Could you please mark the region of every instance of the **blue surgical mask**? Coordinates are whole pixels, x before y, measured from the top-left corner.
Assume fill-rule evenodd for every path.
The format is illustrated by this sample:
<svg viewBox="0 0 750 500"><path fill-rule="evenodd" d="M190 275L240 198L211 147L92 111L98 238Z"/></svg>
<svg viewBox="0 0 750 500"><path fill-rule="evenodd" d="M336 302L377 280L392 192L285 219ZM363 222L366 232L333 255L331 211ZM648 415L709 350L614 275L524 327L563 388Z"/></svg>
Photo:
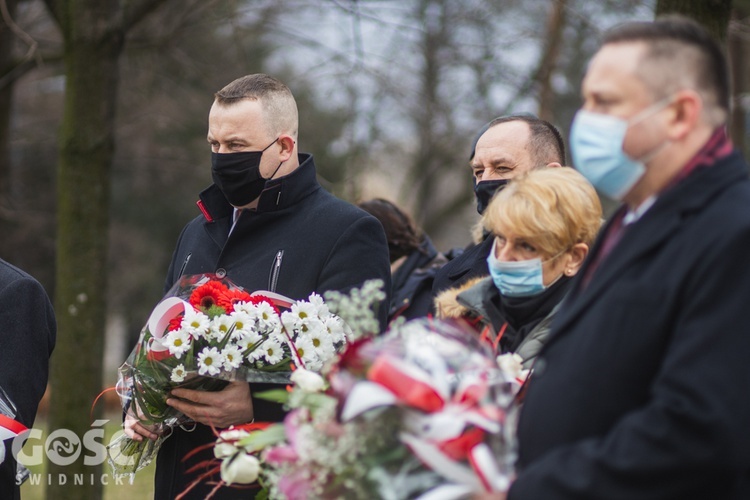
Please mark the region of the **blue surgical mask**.
<svg viewBox="0 0 750 500"><path fill-rule="evenodd" d="M496 240L487 258L489 271L495 285L502 295L509 297L526 297L538 295L546 289L543 279L542 259L538 258L521 261L500 261L495 257Z"/></svg>
<svg viewBox="0 0 750 500"><path fill-rule="evenodd" d="M671 96L657 102L645 109L629 120L607 115L581 110L577 112L571 128L570 143L575 168L596 188L607 196L616 200L622 200L641 178L646 170L645 163L662 149L666 142L648 154L648 158L632 159L623 150L623 142L629 127L638 123L662 109L672 101Z"/></svg>

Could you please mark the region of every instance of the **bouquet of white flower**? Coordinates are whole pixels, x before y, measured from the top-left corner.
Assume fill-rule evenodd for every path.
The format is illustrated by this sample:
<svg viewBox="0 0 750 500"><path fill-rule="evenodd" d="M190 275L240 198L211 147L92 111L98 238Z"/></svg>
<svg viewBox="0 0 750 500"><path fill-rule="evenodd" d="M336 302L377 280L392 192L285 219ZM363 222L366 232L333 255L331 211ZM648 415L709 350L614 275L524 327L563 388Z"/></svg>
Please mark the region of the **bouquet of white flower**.
<svg viewBox="0 0 750 500"><path fill-rule="evenodd" d="M248 293L228 280L211 275L184 276L156 307L142 331L138 343L119 371L118 391L124 410L162 436L158 441L135 441L123 435L108 446L110 462L116 474L132 474L149 464L172 427L190 423L188 418L166 404L170 392L177 387L210 391L221 390L231 379L258 382L288 383L293 365L318 371L346 341L347 326L330 311L320 296L313 293L307 301L296 301L268 292Z"/></svg>

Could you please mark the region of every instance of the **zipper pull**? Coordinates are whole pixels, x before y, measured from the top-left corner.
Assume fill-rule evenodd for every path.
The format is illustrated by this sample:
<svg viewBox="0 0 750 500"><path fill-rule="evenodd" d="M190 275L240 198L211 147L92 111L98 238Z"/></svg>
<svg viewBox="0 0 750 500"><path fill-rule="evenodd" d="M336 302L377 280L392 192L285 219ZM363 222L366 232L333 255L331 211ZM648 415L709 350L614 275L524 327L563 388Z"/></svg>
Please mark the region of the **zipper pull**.
<svg viewBox="0 0 750 500"><path fill-rule="evenodd" d="M183 263L179 273L177 276L177 278L181 277L183 274L187 266L192 255L192 253L189 253Z"/></svg>
<svg viewBox="0 0 750 500"><path fill-rule="evenodd" d="M272 266L271 273L269 277L269 291L274 292L276 291L276 287L278 283L278 279L283 256L284 252L283 250L279 250L276 255Z"/></svg>

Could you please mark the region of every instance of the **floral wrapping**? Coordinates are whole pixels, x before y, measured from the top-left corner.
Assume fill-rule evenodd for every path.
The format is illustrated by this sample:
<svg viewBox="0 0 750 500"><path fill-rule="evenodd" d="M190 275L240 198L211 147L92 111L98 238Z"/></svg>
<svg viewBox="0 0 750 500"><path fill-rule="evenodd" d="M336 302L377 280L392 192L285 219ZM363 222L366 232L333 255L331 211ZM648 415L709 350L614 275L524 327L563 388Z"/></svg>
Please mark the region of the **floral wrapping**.
<svg viewBox="0 0 750 500"><path fill-rule="evenodd" d="M124 411L161 436L156 440L135 441L123 435L112 442L108 448L110 463L117 475L131 475L150 463L173 427L193 424L187 417L165 403L171 391L177 387L207 391L220 391L231 380L287 384L294 365L318 371L346 340L346 325L330 312L320 296L313 293L307 301L294 301L269 292L249 293L225 278L221 279L213 275L184 276L157 305L142 330L137 344L120 369L117 389ZM281 313L279 307L288 309Z"/></svg>
<svg viewBox="0 0 750 500"><path fill-rule="evenodd" d="M508 490L516 455L514 435L517 394L525 376L518 361L507 356L498 359L471 334L455 324L424 319L400 325L382 337L351 343L324 377L301 369L294 372L294 389L284 398L291 410L284 423L264 428L234 428L221 433L215 449L224 484L249 483L258 480L271 498L303 499L322 498L371 498L402 499L423 497L433 499L464 498L476 493Z"/></svg>

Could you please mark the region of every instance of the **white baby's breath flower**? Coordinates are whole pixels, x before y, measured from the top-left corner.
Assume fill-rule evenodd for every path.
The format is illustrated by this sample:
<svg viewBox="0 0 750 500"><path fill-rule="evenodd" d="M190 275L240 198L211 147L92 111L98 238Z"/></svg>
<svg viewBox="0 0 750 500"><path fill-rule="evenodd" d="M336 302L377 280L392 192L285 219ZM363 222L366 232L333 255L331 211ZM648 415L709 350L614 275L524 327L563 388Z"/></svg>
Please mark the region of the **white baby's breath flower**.
<svg viewBox="0 0 750 500"><path fill-rule="evenodd" d="M223 366L226 371L231 371L239 368L242 363L243 358L242 353L240 349L237 345L229 344L222 350L221 354L223 359Z"/></svg>
<svg viewBox="0 0 750 500"><path fill-rule="evenodd" d="M217 375L220 373L223 362L222 356L216 347L206 347L199 353L198 357L199 375L205 375L207 374L212 376Z"/></svg>
<svg viewBox="0 0 750 500"><path fill-rule="evenodd" d="M186 308L184 316L180 327L183 329L194 337L202 337L206 335L210 326L210 319L204 314L191 308Z"/></svg>
<svg viewBox="0 0 750 500"><path fill-rule="evenodd" d="M303 368L297 368L291 375L290 379L297 387L306 392L321 392L325 386L325 381L319 374Z"/></svg>
<svg viewBox="0 0 750 500"><path fill-rule="evenodd" d="M224 459L221 465L221 478L227 485L236 484L251 484L257 480L260 470L260 462L255 456L239 452L236 456Z"/></svg>
<svg viewBox="0 0 750 500"><path fill-rule="evenodd" d="M164 338L163 343L169 350L170 354L174 355L179 360L185 352L191 348L191 337L186 331L180 328L176 330L168 332L168 334Z"/></svg>
<svg viewBox="0 0 750 500"><path fill-rule="evenodd" d="M170 378L172 382L179 383L184 381L186 374L186 372L183 364L179 364L172 370Z"/></svg>

